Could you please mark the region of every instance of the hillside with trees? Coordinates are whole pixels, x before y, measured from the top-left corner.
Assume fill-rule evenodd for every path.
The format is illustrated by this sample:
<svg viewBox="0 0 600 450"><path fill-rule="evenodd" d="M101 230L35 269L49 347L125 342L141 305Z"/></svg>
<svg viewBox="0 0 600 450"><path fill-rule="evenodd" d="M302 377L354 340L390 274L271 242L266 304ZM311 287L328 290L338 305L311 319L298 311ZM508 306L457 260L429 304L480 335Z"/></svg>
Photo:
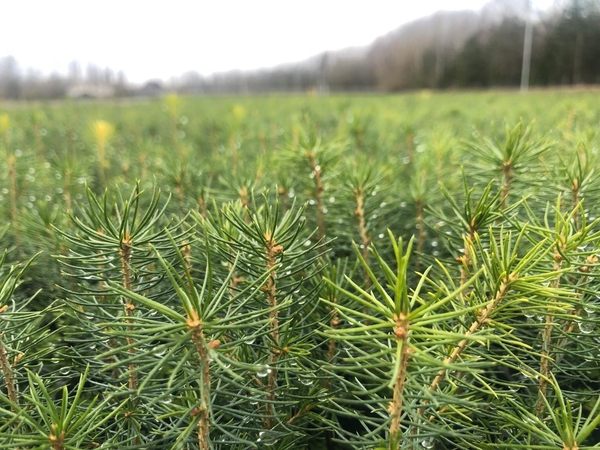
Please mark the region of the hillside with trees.
<svg viewBox="0 0 600 450"><path fill-rule="evenodd" d="M528 0L492 0L479 11L443 11L404 25L382 36L366 47L324 52L303 61L255 71L233 71L205 76L195 72L189 72L173 79L164 89L192 95L315 91L320 93L362 91L395 92L416 89L515 87L521 82L525 30L528 20L532 28L530 84L536 86L558 86L584 84L600 84L600 0L576 0L558 1L553 8L543 14L532 15ZM0 99L47 99L67 97L104 97L138 95L158 95L164 90L155 86L138 88L128 85L124 74L93 66L88 66L84 74L74 61L67 76L42 77L34 71L23 73L14 57L0 58Z"/></svg>

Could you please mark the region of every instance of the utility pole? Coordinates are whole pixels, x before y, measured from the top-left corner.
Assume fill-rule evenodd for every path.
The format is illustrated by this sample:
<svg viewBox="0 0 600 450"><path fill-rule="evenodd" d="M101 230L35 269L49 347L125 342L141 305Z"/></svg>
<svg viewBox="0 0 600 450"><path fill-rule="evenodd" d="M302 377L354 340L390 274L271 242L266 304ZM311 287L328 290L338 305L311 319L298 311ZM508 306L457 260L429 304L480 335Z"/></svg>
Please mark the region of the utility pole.
<svg viewBox="0 0 600 450"><path fill-rule="evenodd" d="M529 3L526 19L525 26L525 32L523 50L522 70L520 91L523 93L527 92L529 88L530 70L531 63L532 43L532 35L533 31L532 20L532 15L530 10L531 6Z"/></svg>

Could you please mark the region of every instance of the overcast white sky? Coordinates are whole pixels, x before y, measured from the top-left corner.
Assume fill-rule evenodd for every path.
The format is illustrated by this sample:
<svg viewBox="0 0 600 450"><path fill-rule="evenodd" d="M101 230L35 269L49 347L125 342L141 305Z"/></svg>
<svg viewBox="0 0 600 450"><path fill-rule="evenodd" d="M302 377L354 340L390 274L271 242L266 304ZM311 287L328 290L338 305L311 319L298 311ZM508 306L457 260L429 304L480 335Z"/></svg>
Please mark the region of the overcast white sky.
<svg viewBox="0 0 600 450"><path fill-rule="evenodd" d="M0 0L0 57L13 54L22 68L34 67L46 74L53 72L66 73L69 61L78 60L83 68L90 62L100 66L124 71L130 81L140 82L153 77L165 79L192 70L205 74L236 69L254 69L303 59L323 51L368 44L377 37L407 22L440 10L479 9L486 0L371 0L367 1L345 0L248 0L244 1L198 0L141 1L137 0ZM534 0L534 7L543 8L552 4L552 0Z"/></svg>

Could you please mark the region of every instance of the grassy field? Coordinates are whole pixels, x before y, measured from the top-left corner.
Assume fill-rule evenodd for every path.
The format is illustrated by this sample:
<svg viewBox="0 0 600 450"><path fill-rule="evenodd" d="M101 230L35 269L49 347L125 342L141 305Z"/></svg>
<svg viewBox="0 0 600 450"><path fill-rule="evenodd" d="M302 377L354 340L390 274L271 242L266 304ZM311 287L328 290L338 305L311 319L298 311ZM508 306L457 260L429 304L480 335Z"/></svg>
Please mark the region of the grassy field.
<svg viewBox="0 0 600 450"><path fill-rule="evenodd" d="M194 98L176 97L121 103L69 102L44 105L0 105L0 214L5 224L1 242L5 249L0 294L0 417L0 448L304 448L569 449L596 448L600 382L598 252L600 105L596 91L472 92L439 93L425 91L395 96L310 96Z"/></svg>

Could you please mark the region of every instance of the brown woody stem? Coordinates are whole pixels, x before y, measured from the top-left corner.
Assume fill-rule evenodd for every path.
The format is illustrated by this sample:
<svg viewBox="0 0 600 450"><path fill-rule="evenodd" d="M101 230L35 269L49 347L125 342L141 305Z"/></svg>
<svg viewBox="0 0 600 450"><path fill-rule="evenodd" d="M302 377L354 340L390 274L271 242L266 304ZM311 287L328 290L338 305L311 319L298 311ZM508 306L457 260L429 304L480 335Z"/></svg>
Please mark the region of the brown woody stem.
<svg viewBox="0 0 600 450"><path fill-rule="evenodd" d="M505 161L502 167L503 180L504 180L502 188L500 209L502 210L506 209L507 198L510 192L512 182L514 177L513 170L513 165L511 161Z"/></svg>
<svg viewBox="0 0 600 450"><path fill-rule="evenodd" d="M405 314L401 312L400 316L394 315L395 324L394 331L398 346L400 346L401 358L399 371L394 382L393 394L393 398L389 408L391 416L390 431L390 436L393 442L398 442L401 432L400 425L403 408L403 394L406 378L408 362L411 352L408 346L409 323Z"/></svg>
<svg viewBox="0 0 600 450"><path fill-rule="evenodd" d="M323 201L324 185L322 179L322 170L316 159L316 158L313 152L307 152L308 160L314 176L314 183L315 185L314 196L317 207L317 238L320 242L324 238L325 234L324 206ZM323 250L319 249L320 254Z"/></svg>
<svg viewBox="0 0 600 450"><path fill-rule="evenodd" d="M133 243L128 232L121 240L120 252L122 271L122 277L123 287L128 290L132 290L132 282L131 267L130 267L132 247ZM132 363L129 366L129 389L133 392L137 390L138 383L137 380L136 365ZM127 319L127 323L131 323L130 317L132 316L135 307L130 298L127 298L124 306ZM127 335L126 340L129 347L128 353L135 354L135 348L131 346L134 342L133 338Z"/></svg>
<svg viewBox="0 0 600 450"><path fill-rule="evenodd" d="M12 405L18 406L18 400L17 393L11 366L8 360L8 357L4 346L2 342L2 336L0 333L0 369L4 377L8 396L9 400L14 404Z"/></svg>
<svg viewBox="0 0 600 450"><path fill-rule="evenodd" d="M220 341L216 340L206 344L204 338L202 322L196 312L192 311L190 316L187 319L187 325L192 331L191 337L195 345L202 374L202 388L201 405L192 411L192 417L198 417L197 430L198 443L200 450L208 450L211 448L209 439L210 425L210 362L208 352L209 347L215 349L220 345Z"/></svg>
<svg viewBox="0 0 600 450"><path fill-rule="evenodd" d="M273 403L276 399L277 377L277 371L275 367L280 353L279 348L279 331L277 302L276 273L273 269L276 265L276 261L277 255L283 251L283 247L277 244L269 232L265 233L266 248L267 270L271 271L263 287L270 307L274 308L270 314L271 342L271 350L269 360L270 370L268 374L267 392L266 417L265 421L267 428L271 429L274 425L273 419L274 413Z"/></svg>
<svg viewBox="0 0 600 450"><path fill-rule="evenodd" d="M466 337L455 347L450 355L444 361L444 365L454 364L467 347L470 341L467 337L471 336L481 329L484 324L488 322L490 316L508 292L510 283L518 278L518 274L511 274L501 282L494 298L485 309L480 310L476 320L472 323L465 335ZM447 369L441 369L429 386L429 392L435 392L447 375ZM425 411L425 407L421 407L418 412L421 414Z"/></svg>
<svg viewBox="0 0 600 450"><path fill-rule="evenodd" d="M336 340L331 338L330 337L328 344L328 349L327 358L328 362L332 362L334 360L336 352ZM332 316L330 320L330 326L332 330L338 329L339 323L339 317L337 312L337 308L333 307L332 310ZM324 381L324 388L329 389L331 385L331 380L328 376ZM330 294L327 299L335 304L337 304L337 298Z"/></svg>
<svg viewBox="0 0 600 450"><path fill-rule="evenodd" d="M359 224L359 230L362 244L361 253L366 265L369 266L369 247L371 240L368 236L366 226L364 204L364 193L362 187L357 187L355 190L354 195L357 206L355 212L355 216L357 217ZM371 280L367 273L365 273L365 278L364 282L366 288L370 287Z"/></svg>
<svg viewBox="0 0 600 450"><path fill-rule="evenodd" d="M548 314L546 317L544 330L542 334L542 344L540 366L539 391L539 397L536 409L536 414L539 416L544 411L545 407L544 397L545 397L547 391L548 381L547 381L550 371L550 364L552 340L552 332L554 317L552 314ZM557 251L554 256L553 271L558 272L562 266L562 255ZM557 289L560 284L560 273L552 283L552 288ZM552 298L550 302L554 303L556 302L556 298Z"/></svg>
<svg viewBox="0 0 600 450"><path fill-rule="evenodd" d="M64 450L65 448L64 444L65 434L65 430L57 434L56 428L58 427L54 423L50 425L51 431L48 436L51 446L52 450Z"/></svg>
<svg viewBox="0 0 600 450"><path fill-rule="evenodd" d="M572 207L574 210L577 206L579 202L579 190L580 188L578 179L574 179L572 183L571 189L572 201ZM579 215L579 211L573 215L573 216L575 228L577 231L579 228L579 223L580 219Z"/></svg>

